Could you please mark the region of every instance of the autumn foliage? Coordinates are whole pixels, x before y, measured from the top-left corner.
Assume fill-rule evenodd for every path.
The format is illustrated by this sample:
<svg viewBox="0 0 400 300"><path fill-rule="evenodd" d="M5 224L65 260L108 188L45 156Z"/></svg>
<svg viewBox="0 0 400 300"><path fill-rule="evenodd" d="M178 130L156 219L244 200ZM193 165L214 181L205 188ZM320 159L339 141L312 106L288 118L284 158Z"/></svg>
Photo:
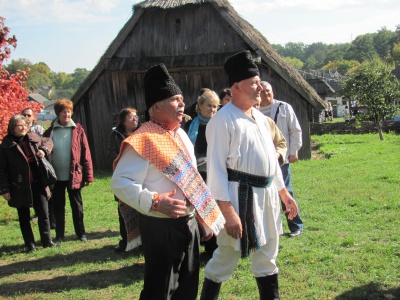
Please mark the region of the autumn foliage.
<svg viewBox="0 0 400 300"><path fill-rule="evenodd" d="M34 110L35 114L42 108L41 104L33 101L29 103L28 98L29 92L25 87L27 78L29 75L29 69L25 70L18 70L15 74L11 74L3 67L3 63L11 56L11 47L16 48L17 44L17 40L15 36L11 37L7 37L10 31L8 27L4 26L4 18L0 16L0 112L1 110L0 119L0 142L7 133L7 128L10 118L14 115L20 113L24 108L29 107Z"/></svg>

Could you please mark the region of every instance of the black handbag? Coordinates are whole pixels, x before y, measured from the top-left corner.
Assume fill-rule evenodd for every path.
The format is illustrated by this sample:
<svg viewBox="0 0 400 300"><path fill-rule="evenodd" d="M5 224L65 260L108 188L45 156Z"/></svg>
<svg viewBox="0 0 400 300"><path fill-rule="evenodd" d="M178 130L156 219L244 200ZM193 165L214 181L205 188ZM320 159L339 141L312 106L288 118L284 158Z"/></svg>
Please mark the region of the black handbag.
<svg viewBox="0 0 400 300"><path fill-rule="evenodd" d="M57 177L54 169L50 162L44 157L42 158L37 158L38 162L38 169L41 182L44 186L49 186L53 185L57 181ZM36 144L34 144L35 151L37 152L39 151Z"/></svg>

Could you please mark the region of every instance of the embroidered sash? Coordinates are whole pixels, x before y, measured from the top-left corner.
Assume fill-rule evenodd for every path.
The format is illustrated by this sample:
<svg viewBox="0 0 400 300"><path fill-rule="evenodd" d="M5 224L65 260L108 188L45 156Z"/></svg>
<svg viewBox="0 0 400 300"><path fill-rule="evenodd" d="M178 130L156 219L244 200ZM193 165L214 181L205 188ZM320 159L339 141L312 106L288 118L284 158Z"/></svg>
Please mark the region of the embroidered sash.
<svg viewBox="0 0 400 300"><path fill-rule="evenodd" d="M176 136L178 140L175 140L168 132L160 126L152 122L148 122L144 124L122 143L120 153L123 153L123 148L127 146L131 146L145 159L158 168L165 176L176 184L182 191L184 195L196 210L199 221L205 225L207 235L212 231L216 236L224 226L225 220L216 202L201 176L193 165L191 159L183 142L178 133ZM118 163L118 158L114 163Z"/></svg>

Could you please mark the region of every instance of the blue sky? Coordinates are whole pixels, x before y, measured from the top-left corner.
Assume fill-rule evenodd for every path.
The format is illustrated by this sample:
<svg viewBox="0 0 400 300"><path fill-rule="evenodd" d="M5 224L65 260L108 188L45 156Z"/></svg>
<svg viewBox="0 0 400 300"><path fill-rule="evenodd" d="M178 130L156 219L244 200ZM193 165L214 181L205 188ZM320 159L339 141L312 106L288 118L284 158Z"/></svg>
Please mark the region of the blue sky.
<svg viewBox="0 0 400 300"><path fill-rule="evenodd" d="M132 13L132 6L139 1L129 0L0 0L0 16L6 18L5 25L11 28L11 35L16 35L18 42L18 47L12 52L11 59L26 58L33 63L44 62L49 66L52 71L71 73L77 68L84 68L92 70L102 55L130 17ZM283 44L290 42L301 42L308 44L315 42L322 42L330 44L337 43L351 42L357 35L376 32L383 27L393 31L400 22L400 1L396 0L287 0L231 0L230 2L239 14L249 22L267 38L270 43Z"/></svg>

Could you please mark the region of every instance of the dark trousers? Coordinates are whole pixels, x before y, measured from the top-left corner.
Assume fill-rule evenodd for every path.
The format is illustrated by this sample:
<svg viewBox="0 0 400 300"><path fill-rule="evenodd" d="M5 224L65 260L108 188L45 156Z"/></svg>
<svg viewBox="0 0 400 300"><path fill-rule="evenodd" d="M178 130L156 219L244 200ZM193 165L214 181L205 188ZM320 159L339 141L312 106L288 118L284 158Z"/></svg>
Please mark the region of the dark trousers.
<svg viewBox="0 0 400 300"><path fill-rule="evenodd" d="M120 247L122 248L126 248L127 244L127 232L124 219L119 208L118 200L114 195L114 197L117 202L118 208L117 206L119 222L119 227L121 239L119 242Z"/></svg>
<svg viewBox="0 0 400 300"><path fill-rule="evenodd" d="M43 187L38 183L32 183L31 187L33 199L33 207L37 216L38 220L38 224L41 241L42 245L48 245L51 241L50 228L48 212L48 206L47 202L46 193ZM21 232L24 240L25 246L29 247L30 246L35 244L35 241L30 221L30 207L21 207L17 209L18 215Z"/></svg>
<svg viewBox="0 0 400 300"><path fill-rule="evenodd" d="M292 197L297 201L294 196L294 194L291 179L291 174L290 164L285 164L281 166L281 169L283 178L286 188ZM298 214L292 220L288 219L289 212L285 214L287 221L289 229L292 232L298 231L298 230L302 231L303 229L303 222L300 216L300 207L298 210ZM284 204L282 200L281 202L283 211L287 210Z"/></svg>
<svg viewBox="0 0 400 300"><path fill-rule="evenodd" d="M86 234L84 224L84 220L83 203L81 193L81 189L68 189L68 181L57 181L54 186L53 191L52 198L55 218L56 220L56 238L64 238L65 234L65 213L66 197L65 190L67 189L69 199L72 212L73 221L75 233L78 238Z"/></svg>
<svg viewBox="0 0 400 300"><path fill-rule="evenodd" d="M182 217L177 219L163 218L158 218L140 215L139 225L145 262L144 287L140 296L140 300L195 300L197 296L199 279L199 249L200 245L199 238L199 231L197 222L193 216L189 217Z"/></svg>

